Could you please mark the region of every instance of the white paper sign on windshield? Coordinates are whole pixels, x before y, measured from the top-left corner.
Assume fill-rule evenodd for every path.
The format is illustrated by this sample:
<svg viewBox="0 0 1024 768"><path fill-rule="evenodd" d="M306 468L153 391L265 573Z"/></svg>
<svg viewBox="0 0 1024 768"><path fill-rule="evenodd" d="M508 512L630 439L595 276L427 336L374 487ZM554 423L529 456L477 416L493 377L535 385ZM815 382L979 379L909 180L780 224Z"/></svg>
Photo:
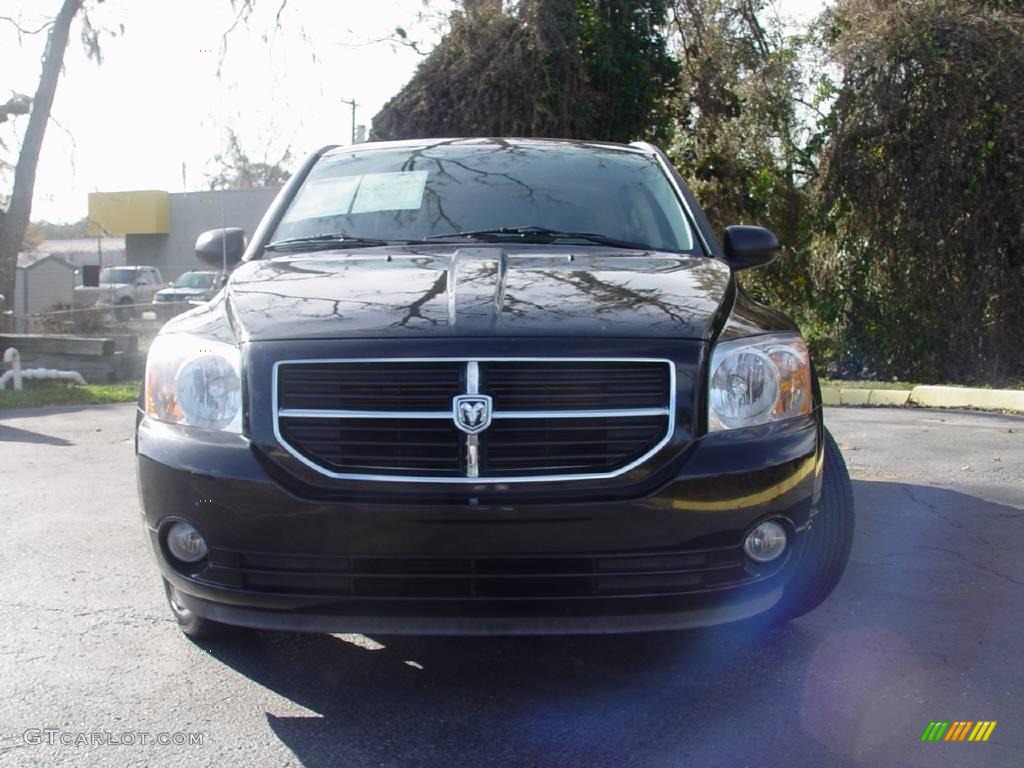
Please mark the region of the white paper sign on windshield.
<svg viewBox="0 0 1024 768"><path fill-rule="evenodd" d="M283 220L284 223L300 220L326 217L346 214L349 210L362 177L356 176L329 177L310 181L304 184Z"/></svg>
<svg viewBox="0 0 1024 768"><path fill-rule="evenodd" d="M350 213L364 213L395 210L414 210L420 208L428 176L428 171L411 171L407 172L368 174L363 175Z"/></svg>

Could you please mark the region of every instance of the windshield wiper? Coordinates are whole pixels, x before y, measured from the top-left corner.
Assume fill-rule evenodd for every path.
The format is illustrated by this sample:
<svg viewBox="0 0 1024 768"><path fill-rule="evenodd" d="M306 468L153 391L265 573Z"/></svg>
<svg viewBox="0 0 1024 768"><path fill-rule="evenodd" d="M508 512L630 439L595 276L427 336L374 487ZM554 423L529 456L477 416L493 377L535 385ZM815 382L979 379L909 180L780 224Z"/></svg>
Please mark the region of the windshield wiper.
<svg viewBox="0 0 1024 768"><path fill-rule="evenodd" d="M646 244L612 238L598 233L563 231L537 226L519 226L463 231L425 237L424 240L431 240L465 238L494 242L510 239L523 242L553 243L561 240L583 240L595 244L618 248L640 250L657 250Z"/></svg>
<svg viewBox="0 0 1024 768"><path fill-rule="evenodd" d="M412 244L420 241L408 240L393 240L348 236L341 233L333 233L310 236L289 238L275 241L264 246L264 250L284 252L289 251L308 251L334 248L339 246L346 247L369 247L400 244Z"/></svg>

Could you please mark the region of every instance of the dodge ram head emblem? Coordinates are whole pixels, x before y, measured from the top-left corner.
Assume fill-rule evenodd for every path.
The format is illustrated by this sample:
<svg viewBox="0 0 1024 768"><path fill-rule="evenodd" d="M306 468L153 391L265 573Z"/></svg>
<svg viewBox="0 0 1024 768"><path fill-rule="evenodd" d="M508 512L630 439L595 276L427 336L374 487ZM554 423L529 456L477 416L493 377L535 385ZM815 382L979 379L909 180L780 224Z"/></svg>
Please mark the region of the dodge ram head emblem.
<svg viewBox="0 0 1024 768"><path fill-rule="evenodd" d="M492 412L492 398L486 395L459 395L453 398L453 419L457 428L468 434L476 434L482 432L490 425Z"/></svg>

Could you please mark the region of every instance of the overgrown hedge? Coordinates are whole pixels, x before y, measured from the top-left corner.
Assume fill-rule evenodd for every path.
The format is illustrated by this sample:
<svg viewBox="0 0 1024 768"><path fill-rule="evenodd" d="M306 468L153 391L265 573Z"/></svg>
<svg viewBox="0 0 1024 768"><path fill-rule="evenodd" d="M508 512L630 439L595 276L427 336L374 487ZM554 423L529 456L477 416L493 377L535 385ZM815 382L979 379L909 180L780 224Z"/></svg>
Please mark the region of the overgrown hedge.
<svg viewBox="0 0 1024 768"><path fill-rule="evenodd" d="M804 35L795 37L774 18L769 0L464 0L447 35L408 84L373 121L377 138L471 135L569 136L618 141L640 138L662 141L717 224L759 223L776 229L786 247L784 258L742 279L753 294L788 311L801 323L822 372L831 376L1001 385L1024 383L1024 42L1024 0L837 0Z"/></svg>

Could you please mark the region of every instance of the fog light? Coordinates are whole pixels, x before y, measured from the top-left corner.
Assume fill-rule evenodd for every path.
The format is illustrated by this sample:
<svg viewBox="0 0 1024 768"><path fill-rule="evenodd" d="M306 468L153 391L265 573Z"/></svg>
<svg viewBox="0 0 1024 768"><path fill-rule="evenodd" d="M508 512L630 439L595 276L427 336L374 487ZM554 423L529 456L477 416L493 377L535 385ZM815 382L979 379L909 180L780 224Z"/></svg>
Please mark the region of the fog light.
<svg viewBox="0 0 1024 768"><path fill-rule="evenodd" d="M765 521L756 526L747 536L744 542L743 548L748 557L758 562L769 562L779 557L784 551L787 540L787 535L784 527L776 521Z"/></svg>
<svg viewBox="0 0 1024 768"><path fill-rule="evenodd" d="M192 526L184 522L178 521L173 523L168 530L166 538L167 548L173 557L183 562L190 563L196 562L202 559L207 555L208 549L204 540L198 531Z"/></svg>

